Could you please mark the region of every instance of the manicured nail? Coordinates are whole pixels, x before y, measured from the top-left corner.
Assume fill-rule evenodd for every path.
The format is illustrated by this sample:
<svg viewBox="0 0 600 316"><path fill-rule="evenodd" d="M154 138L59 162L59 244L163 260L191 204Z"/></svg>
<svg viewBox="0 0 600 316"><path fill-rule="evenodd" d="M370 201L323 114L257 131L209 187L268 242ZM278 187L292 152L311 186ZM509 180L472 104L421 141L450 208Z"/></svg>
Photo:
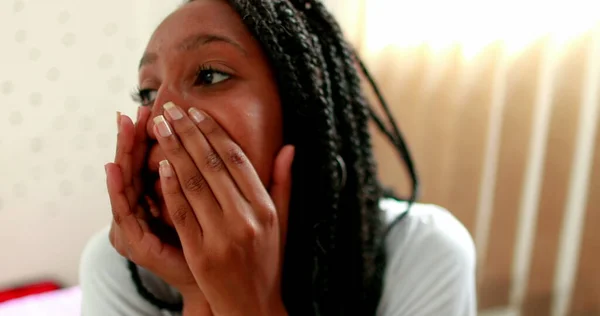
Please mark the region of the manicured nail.
<svg viewBox="0 0 600 316"><path fill-rule="evenodd" d="M116 114L117 117L116 118L117 126L119 134L121 131L121 117L122 115L120 111L117 111Z"/></svg>
<svg viewBox="0 0 600 316"><path fill-rule="evenodd" d="M159 164L159 173L161 177L165 178L169 178L173 176L173 170L168 160L161 160Z"/></svg>
<svg viewBox="0 0 600 316"><path fill-rule="evenodd" d="M167 102L167 103L163 105L163 107L170 117L174 120L178 120L182 118L183 118L183 114L179 108L173 103L171 102Z"/></svg>
<svg viewBox="0 0 600 316"><path fill-rule="evenodd" d="M168 137L172 135L172 131L164 117L164 116L161 115L156 117L153 120L160 136L163 137Z"/></svg>
<svg viewBox="0 0 600 316"><path fill-rule="evenodd" d="M190 116L195 123L199 123L205 119L206 117L205 115L196 109L194 108L190 108L188 111Z"/></svg>

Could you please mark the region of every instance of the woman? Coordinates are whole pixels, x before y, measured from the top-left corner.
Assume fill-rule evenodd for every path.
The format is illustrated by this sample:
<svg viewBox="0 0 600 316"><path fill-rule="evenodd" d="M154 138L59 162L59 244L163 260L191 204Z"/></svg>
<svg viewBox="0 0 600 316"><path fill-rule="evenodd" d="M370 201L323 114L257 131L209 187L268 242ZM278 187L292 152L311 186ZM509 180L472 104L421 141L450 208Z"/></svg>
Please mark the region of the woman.
<svg viewBox="0 0 600 316"><path fill-rule="evenodd" d="M118 116L119 129L115 162L106 165L107 183L114 219L111 226L93 238L84 251L80 270L83 293L83 315L391 315L475 315L474 248L468 232L449 212L434 206L402 202L385 193L377 179L367 122L371 117L399 151L412 174L416 192L416 175L401 136L382 101L392 125L391 132L369 107L361 90L358 70L366 71L344 40L337 24L320 2L285 0L192 0L167 17L155 31L140 62L138 98L141 104L136 123L126 116Z"/></svg>

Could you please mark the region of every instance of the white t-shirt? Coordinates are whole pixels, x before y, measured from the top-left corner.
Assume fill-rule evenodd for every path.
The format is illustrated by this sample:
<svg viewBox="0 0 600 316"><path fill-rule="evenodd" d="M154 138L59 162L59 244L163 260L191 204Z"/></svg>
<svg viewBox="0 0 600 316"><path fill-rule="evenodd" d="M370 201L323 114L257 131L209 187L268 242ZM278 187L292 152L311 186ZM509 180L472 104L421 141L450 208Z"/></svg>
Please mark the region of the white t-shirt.
<svg viewBox="0 0 600 316"><path fill-rule="evenodd" d="M462 224L446 210L434 205L414 204L408 214L391 229L386 241L388 254L382 295L377 312L378 316L476 316L475 249L471 236ZM131 278L126 259L119 255L111 245L108 236L109 229L106 228L94 236L88 243L82 255L80 269L80 281L83 293L82 316L111 316L115 315L138 316L173 316L178 314L159 310L139 295ZM151 293L167 302L177 302L180 298L178 292L147 270L139 269L142 281ZM389 223L406 210L406 203L387 199L379 203Z"/></svg>

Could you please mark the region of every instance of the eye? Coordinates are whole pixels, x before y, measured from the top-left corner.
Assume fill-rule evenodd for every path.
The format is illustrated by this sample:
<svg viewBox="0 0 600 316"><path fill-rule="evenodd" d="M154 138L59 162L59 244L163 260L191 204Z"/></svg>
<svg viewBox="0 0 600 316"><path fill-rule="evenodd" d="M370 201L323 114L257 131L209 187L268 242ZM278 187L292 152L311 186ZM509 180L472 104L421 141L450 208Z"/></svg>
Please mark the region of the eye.
<svg viewBox="0 0 600 316"><path fill-rule="evenodd" d="M156 98L158 90L146 89L140 91L140 98L141 102L140 103L145 106L149 106L153 104Z"/></svg>
<svg viewBox="0 0 600 316"><path fill-rule="evenodd" d="M133 95L133 100L143 106L151 106L153 105L157 95L157 90L151 89L142 89L138 88L136 92Z"/></svg>
<svg viewBox="0 0 600 316"><path fill-rule="evenodd" d="M208 68L202 68L198 71L197 78L195 84L200 85L212 85L228 80L232 76L224 72L207 67Z"/></svg>

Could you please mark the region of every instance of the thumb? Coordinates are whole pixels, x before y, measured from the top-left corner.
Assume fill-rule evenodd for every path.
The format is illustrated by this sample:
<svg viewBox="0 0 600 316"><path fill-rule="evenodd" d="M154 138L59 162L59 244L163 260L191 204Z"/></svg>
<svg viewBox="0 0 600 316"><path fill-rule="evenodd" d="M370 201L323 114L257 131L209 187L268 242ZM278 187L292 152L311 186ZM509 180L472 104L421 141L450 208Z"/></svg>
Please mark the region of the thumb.
<svg viewBox="0 0 600 316"><path fill-rule="evenodd" d="M293 145L285 145L280 151L275 160L273 176L273 181L270 190L270 195L276 208L280 225L282 236L285 236L285 228L287 227L288 209L291 192L292 178L292 164L295 153L295 149Z"/></svg>

